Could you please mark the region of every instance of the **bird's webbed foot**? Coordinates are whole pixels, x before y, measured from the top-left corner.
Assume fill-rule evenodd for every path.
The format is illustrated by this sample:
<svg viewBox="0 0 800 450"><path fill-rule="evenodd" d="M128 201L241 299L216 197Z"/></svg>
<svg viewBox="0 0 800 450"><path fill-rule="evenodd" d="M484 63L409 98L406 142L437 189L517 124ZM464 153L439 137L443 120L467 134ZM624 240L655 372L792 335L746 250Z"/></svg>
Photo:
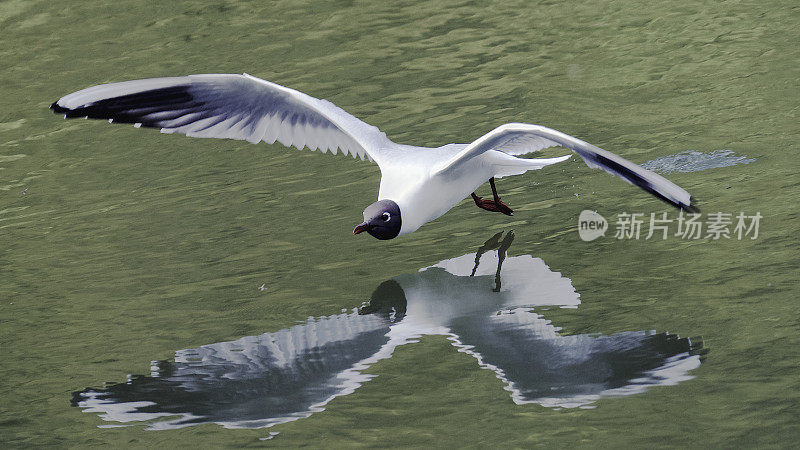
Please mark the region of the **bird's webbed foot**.
<svg viewBox="0 0 800 450"><path fill-rule="evenodd" d="M493 212L500 212L504 214L509 216L513 216L513 210L509 206L502 202L500 198L496 197L493 199L485 199L478 196L475 193L471 193L472 197L476 205L480 208Z"/></svg>

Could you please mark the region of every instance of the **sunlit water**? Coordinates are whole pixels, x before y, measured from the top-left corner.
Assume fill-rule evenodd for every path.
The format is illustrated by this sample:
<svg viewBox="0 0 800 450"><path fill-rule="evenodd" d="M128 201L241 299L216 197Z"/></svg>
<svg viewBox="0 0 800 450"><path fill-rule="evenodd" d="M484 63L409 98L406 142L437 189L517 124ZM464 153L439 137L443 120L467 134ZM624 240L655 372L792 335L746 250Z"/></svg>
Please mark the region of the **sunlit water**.
<svg viewBox="0 0 800 450"><path fill-rule="evenodd" d="M794 2L410 2L261 2L202 0L179 2L0 1L0 368L0 447L215 447L265 445L322 447L789 448L800 439L800 323L797 311L800 258L798 202L798 30ZM703 221L715 213L762 217L758 238L676 237L675 222L666 237L615 238L619 214L676 218L677 211L577 158L525 175L501 179L497 186L514 217L482 211L467 201L410 235L387 242L350 234L377 193L380 171L371 163L272 145L170 136L101 121L63 120L47 109L54 99L91 85L128 79L213 72L247 73L332 101L401 143L429 146L470 142L504 122L529 122L561 130L640 164L648 162L698 199ZM365 332L332 342L333 334L291 349L277 345L291 333L340 324L363 325ZM514 229L515 237L496 282L497 249L484 253L472 278L473 254L495 233ZM586 243L578 234L578 217L586 209L609 220L605 235ZM219 426L259 426L300 417L265 429ZM558 148L541 152L544 158L568 153ZM293 396L272 395L280 384ZM406 312L394 300L402 290Z"/></svg>

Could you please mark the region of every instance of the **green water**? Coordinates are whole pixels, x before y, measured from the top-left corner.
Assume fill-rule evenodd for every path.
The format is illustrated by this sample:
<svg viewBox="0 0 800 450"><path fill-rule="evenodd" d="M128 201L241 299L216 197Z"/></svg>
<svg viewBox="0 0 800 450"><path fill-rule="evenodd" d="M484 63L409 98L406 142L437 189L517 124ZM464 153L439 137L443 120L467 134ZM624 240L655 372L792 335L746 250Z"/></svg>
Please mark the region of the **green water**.
<svg viewBox="0 0 800 450"><path fill-rule="evenodd" d="M793 2L670 3L660 7L649 2L435 2L188 2L177 4L17 1L0 2L0 357L0 442L4 446L377 446L586 446L791 447L800 436L800 321L796 312L798 273L798 63L798 6ZM516 236L510 255L533 255L570 279L581 300L580 307L546 312L564 335L649 330L701 338L709 354L691 380L622 398L600 399L591 410L514 404L500 380L441 336L427 336L367 369L378 376L352 394L334 399L322 413L267 429L233 430L210 424L169 431L149 431L141 424L123 428L98 428L110 423L70 405L73 392L149 372L150 361L172 359L175 351L280 330L304 320L359 306L382 281L476 250L490 235L513 228ZM59 96L94 84L155 76L243 71L329 100L386 132L396 142L420 145L469 142L503 122L518 121L552 126L640 163L689 150L705 152L728 149L755 162L668 176L701 200L702 212L762 214L758 239L579 240L577 214L591 208L611 219L619 212L661 213L666 206L615 178L574 160L497 183L504 200L517 211L512 219L478 209L466 202L409 236L386 242L349 234L377 193L378 168L364 161L236 141L200 140L90 121L63 121L46 109Z"/></svg>

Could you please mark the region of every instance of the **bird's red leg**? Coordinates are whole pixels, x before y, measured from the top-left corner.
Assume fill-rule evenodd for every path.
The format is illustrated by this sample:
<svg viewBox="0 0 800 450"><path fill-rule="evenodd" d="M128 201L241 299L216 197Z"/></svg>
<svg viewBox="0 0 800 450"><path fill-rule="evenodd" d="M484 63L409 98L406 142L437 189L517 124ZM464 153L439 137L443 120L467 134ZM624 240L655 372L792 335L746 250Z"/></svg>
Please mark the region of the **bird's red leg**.
<svg viewBox="0 0 800 450"><path fill-rule="evenodd" d="M494 212L500 212L509 216L513 215L513 210L501 201L500 197L497 193L493 176L489 181L492 189L493 196L493 200L488 200L478 197L474 192L471 195L476 205L483 209Z"/></svg>
<svg viewBox="0 0 800 450"><path fill-rule="evenodd" d="M495 205L497 211L510 216L513 215L513 211L511 208L501 201L496 189L494 177L493 177L488 180L492 189L493 196Z"/></svg>

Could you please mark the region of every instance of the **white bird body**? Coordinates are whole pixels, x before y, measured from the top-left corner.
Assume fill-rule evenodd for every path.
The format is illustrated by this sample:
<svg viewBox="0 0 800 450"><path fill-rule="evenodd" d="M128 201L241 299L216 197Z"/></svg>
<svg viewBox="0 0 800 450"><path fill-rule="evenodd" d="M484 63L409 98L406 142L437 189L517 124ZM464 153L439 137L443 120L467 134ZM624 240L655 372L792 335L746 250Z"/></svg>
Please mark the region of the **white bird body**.
<svg viewBox="0 0 800 450"><path fill-rule="evenodd" d="M467 147L467 144L449 144L436 148L403 146L403 158L391 166L392 170L382 171L378 200L392 200L398 204L403 214L401 236L415 231L424 224L441 216L459 203L491 178L497 178L536 169L568 159L570 155L556 158L540 159L527 159L517 158L498 151L489 151L470 159L463 164L451 170L438 173L434 172L436 165L445 163Z"/></svg>
<svg viewBox="0 0 800 450"><path fill-rule="evenodd" d="M569 159L569 155L557 158L533 159L516 157L554 146L564 146L574 151L591 167L598 167L644 189L672 205L688 209L692 207L689 193L662 177L618 156L566 134L538 125L511 123L500 126L470 144L450 144L435 148L419 147L393 143L379 129L363 122L331 103L249 75L208 74L129 81L95 86L67 95L51 105L51 109L68 117L100 118L141 126L158 128L164 133L181 133L191 137L230 138L257 143L262 141L335 153L339 151L376 162L382 171L377 201L393 201L400 216L393 219L388 237L374 236L384 240L411 233L424 224L441 216L490 179L520 174ZM365 217L364 230L378 228L384 209L368 208L375 217Z"/></svg>

